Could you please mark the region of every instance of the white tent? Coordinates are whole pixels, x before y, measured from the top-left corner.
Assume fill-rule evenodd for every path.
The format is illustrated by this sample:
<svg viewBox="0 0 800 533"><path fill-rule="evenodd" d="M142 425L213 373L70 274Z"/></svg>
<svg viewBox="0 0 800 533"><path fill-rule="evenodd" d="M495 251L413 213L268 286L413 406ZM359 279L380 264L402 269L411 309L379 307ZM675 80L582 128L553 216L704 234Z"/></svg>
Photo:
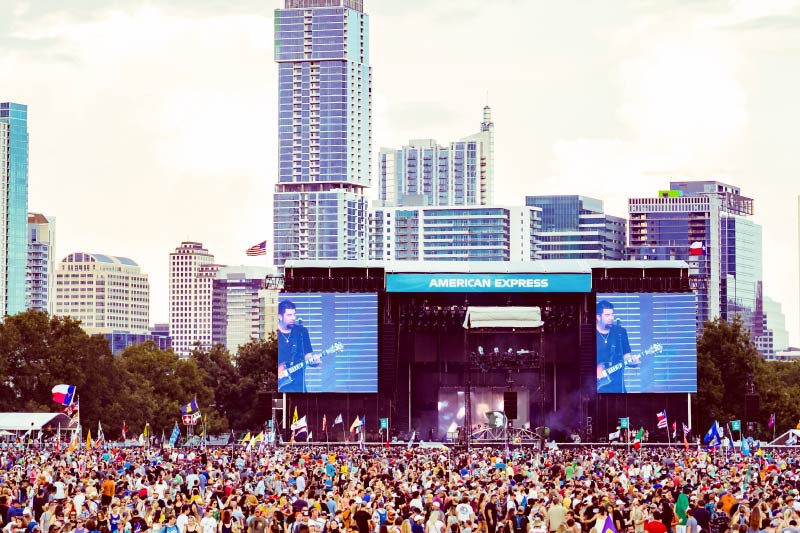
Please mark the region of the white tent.
<svg viewBox="0 0 800 533"><path fill-rule="evenodd" d="M478 307L474 306L470 306L467 310L464 322L463 327L467 329L476 328L536 328L541 327L544 323L541 319L541 311L539 307L520 307L516 306L502 307L482 306Z"/></svg>
<svg viewBox="0 0 800 533"><path fill-rule="evenodd" d="M790 429L773 440L769 445L776 445L780 446L789 445L796 445L800 444L800 430L796 429Z"/></svg>
<svg viewBox="0 0 800 533"><path fill-rule="evenodd" d="M60 425L63 431L67 429L71 418L62 413L15 413L7 412L5 413L0 413L0 430L16 432L32 430L37 431L49 427L52 431L56 431Z"/></svg>

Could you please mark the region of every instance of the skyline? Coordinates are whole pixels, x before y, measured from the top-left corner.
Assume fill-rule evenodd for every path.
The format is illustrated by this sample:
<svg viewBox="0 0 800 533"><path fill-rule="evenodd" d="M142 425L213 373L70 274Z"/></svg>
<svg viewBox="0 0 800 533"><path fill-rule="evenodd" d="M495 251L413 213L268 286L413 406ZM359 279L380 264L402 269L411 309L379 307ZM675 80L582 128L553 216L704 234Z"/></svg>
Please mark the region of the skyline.
<svg viewBox="0 0 800 533"><path fill-rule="evenodd" d="M800 56L800 1L611 2L597 7L576 2L550 4L502 0L488 4L479 0L393 3L367 0L374 95L371 199L377 197L376 157L381 147L399 148L411 139L432 138L444 144L476 131L488 100L495 125L496 204L520 206L519 195L580 194L603 199L606 213L627 218L627 197L654 196L674 179L717 180L737 186L756 202L754 220L764 227L764 293L782 303L792 344L798 346L797 177L800 165L793 157L793 126L800 118L800 107L793 101L800 88L800 75L794 67ZM169 253L184 240L200 241L223 264L265 265L264 258L246 258L245 249L267 238L272 244L272 191L277 178L277 69L273 61L273 12L283 1L173 2L167 8L136 0L71 2L68 13L58 2L15 3L0 25L0 66L8 73L0 100L28 104L30 141L29 210L58 218L57 263L74 251L129 256L151 277L151 322L166 322Z"/></svg>

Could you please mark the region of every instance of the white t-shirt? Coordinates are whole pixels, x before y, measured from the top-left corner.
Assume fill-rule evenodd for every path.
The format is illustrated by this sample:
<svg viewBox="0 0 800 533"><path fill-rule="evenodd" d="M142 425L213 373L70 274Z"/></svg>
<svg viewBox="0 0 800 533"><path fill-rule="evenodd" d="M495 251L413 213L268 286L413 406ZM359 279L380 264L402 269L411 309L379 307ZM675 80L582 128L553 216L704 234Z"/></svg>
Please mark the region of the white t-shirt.
<svg viewBox="0 0 800 533"><path fill-rule="evenodd" d="M473 514L472 508L469 504L465 503L459 503L456 507L456 512L459 521L464 522L470 519Z"/></svg>
<svg viewBox="0 0 800 533"><path fill-rule="evenodd" d="M217 520L210 515L205 517L200 521L200 525L203 530L203 533L216 533Z"/></svg>

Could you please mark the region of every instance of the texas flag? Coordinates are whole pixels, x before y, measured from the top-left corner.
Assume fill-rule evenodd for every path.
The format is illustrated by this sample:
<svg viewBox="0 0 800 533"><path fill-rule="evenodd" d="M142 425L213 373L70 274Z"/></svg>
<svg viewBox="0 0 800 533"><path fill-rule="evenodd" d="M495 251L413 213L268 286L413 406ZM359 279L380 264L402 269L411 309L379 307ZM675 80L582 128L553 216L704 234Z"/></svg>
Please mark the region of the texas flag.
<svg viewBox="0 0 800 533"><path fill-rule="evenodd" d="M690 256L701 256L705 255L705 244L701 241L694 241L690 246L689 252Z"/></svg>
<svg viewBox="0 0 800 533"><path fill-rule="evenodd" d="M74 385L59 384L52 388L53 401L59 403L63 405L70 405L72 404L76 389Z"/></svg>

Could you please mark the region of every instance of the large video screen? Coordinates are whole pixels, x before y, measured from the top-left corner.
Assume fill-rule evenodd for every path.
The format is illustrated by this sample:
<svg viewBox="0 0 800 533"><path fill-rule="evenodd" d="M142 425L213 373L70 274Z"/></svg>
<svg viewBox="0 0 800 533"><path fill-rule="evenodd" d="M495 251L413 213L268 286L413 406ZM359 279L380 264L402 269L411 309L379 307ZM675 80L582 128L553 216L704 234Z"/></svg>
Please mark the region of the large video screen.
<svg viewBox="0 0 800 533"><path fill-rule="evenodd" d="M339 293L285 293L279 295L277 340L278 344L278 392L294 393L298 392L377 393L377 358L378 350L377 327L378 306L376 293L351 294Z"/></svg>
<svg viewBox="0 0 800 533"><path fill-rule="evenodd" d="M597 393L695 393L697 389L696 297L693 293L597 294L596 305Z"/></svg>

